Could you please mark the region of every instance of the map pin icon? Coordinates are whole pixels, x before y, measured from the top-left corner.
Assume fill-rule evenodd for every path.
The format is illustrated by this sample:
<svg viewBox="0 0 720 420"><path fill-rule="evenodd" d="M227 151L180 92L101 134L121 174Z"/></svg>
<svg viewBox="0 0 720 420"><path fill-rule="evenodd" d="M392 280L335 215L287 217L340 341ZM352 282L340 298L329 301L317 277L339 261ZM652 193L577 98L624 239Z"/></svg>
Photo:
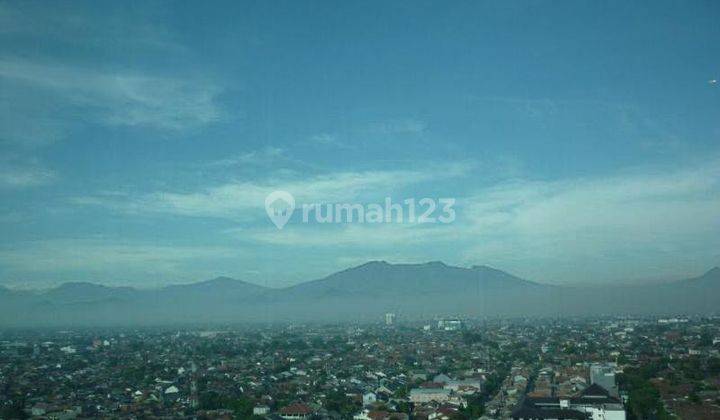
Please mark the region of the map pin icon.
<svg viewBox="0 0 720 420"><path fill-rule="evenodd" d="M265 200L265 209L270 219L280 231L289 220L295 208L295 199L289 192L277 190L279 191L274 191L267 196Z"/></svg>

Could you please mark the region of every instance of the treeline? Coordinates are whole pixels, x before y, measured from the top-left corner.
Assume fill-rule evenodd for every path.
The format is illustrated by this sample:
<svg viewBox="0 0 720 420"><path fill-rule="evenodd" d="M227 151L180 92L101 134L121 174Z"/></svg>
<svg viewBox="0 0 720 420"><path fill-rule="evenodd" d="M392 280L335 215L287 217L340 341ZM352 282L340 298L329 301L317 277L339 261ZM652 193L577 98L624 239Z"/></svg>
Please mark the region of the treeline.
<svg viewBox="0 0 720 420"><path fill-rule="evenodd" d="M664 361L650 363L638 368L627 368L623 374L619 375L618 380L620 388L628 392L627 413L628 420L668 420L674 418L666 410L659 391L651 384L650 379L656 376L659 372L667 367L667 363Z"/></svg>

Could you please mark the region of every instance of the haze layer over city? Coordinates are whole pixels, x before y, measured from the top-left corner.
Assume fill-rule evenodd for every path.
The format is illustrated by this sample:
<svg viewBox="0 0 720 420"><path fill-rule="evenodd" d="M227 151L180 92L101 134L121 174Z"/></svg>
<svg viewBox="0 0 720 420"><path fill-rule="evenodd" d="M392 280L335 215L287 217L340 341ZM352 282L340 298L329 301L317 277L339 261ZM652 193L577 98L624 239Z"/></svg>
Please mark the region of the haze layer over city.
<svg viewBox="0 0 720 420"><path fill-rule="evenodd" d="M720 156L720 3L709 1L278 1L2 1L0 12L0 419L184 418L327 419L720 419Z"/></svg>

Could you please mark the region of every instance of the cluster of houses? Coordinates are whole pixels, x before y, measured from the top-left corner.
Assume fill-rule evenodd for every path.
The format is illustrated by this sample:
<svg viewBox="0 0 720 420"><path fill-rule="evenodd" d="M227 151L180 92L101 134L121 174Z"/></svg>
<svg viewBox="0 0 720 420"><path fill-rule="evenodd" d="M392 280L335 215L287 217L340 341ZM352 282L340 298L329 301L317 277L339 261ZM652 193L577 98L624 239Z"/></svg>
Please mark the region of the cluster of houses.
<svg viewBox="0 0 720 420"><path fill-rule="evenodd" d="M177 418L358 419L525 419L580 418L598 420L625 419L628 403L628 390L618 387L617 376L625 370L664 360L667 365L650 378L669 410L703 418L699 413L716 413L720 367L718 360L720 319L698 319L676 322L626 318L622 319L475 322L464 320L462 328L427 328L427 323L380 322L376 325L280 326L247 327L222 330L153 330L1 331L0 341L0 418L28 417L54 419L93 418Z"/></svg>

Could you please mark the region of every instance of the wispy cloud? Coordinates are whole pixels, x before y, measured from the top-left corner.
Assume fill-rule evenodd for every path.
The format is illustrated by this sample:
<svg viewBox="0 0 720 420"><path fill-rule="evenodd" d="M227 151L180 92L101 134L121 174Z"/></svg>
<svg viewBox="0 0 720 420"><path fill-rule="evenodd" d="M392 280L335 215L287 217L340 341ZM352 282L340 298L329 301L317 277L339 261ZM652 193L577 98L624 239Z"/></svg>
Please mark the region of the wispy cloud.
<svg viewBox="0 0 720 420"><path fill-rule="evenodd" d="M260 150L255 150L203 164L204 166L215 167L229 167L243 165L261 166L264 165L273 164L279 160L287 160L286 149L275 147L267 147Z"/></svg>
<svg viewBox="0 0 720 420"><path fill-rule="evenodd" d="M20 159L11 156L9 157L0 158L0 189L11 189L33 187L49 184L53 182L57 177L54 171L41 165L36 159Z"/></svg>
<svg viewBox="0 0 720 420"><path fill-rule="evenodd" d="M324 148L331 147L341 149L348 149L353 148L349 144L341 140L338 135L334 134L326 133L320 133L314 135L309 138L308 143L312 145L317 146Z"/></svg>
<svg viewBox="0 0 720 420"><path fill-rule="evenodd" d="M368 146L368 142L372 142L378 139L384 141L389 137L393 137L407 135L416 135L425 133L427 129L427 123L418 119L408 118L401 118L397 119L389 118L361 122L345 128L342 134L338 132L323 132L312 135L307 140L308 144L323 150L330 148L342 150L358 150Z"/></svg>
<svg viewBox="0 0 720 420"><path fill-rule="evenodd" d="M382 121L378 121L368 124L368 130L370 133L381 134L416 134L424 132L427 128L427 124L423 121L417 119L408 118L404 119L394 119Z"/></svg>
<svg viewBox="0 0 720 420"><path fill-rule="evenodd" d="M107 7L94 8L84 4L66 4L59 8L36 2L3 2L0 6L0 34L9 47L0 58L0 146L26 149L49 144L73 135L88 122L111 126L123 126L152 128L174 132L201 127L222 118L223 112L216 99L223 89L211 79L185 75L175 69L129 68L127 63L143 63L160 55L171 61L176 58L187 59L191 52L184 48L164 21L154 21L159 15L117 5L115 12L108 13Z"/></svg>
<svg viewBox="0 0 720 420"><path fill-rule="evenodd" d="M226 232L242 240L283 247L309 246L319 250L341 247L347 258L357 255L367 255L369 250L388 252L398 260L417 261L418 252L430 246L433 250L430 257L467 265L488 263L543 281L583 281L577 277L579 264L588 267L592 281L631 277L634 266L644 275L650 266L669 276L681 277L684 273L698 271L717 263L720 252L720 167L717 160L710 160L688 167L647 167L592 177L546 181L523 179L501 182L487 188L477 189L458 199L456 221L450 225L352 224L290 224L281 231L256 227Z"/></svg>
<svg viewBox="0 0 720 420"><path fill-rule="evenodd" d="M543 270L547 278L556 268L558 276L566 278L569 272L577 273L578 264L593 266L593 276L619 277L636 264L670 267L695 261L712 264L713 255L720 256L720 221L717 210L720 206L720 166L716 159L687 168L643 168L619 174L580 179L549 181L516 180L479 191L463 201L462 214L465 234L474 238L464 255L467 261L489 261L510 266L515 265L536 276ZM616 258L624 261L616 269ZM531 268L542 263L545 269ZM560 272L564 265L569 271Z"/></svg>
<svg viewBox="0 0 720 420"><path fill-rule="evenodd" d="M648 172L632 172L602 177L552 181L530 181L516 180L510 183L503 183L477 193L468 199L468 212L475 223L494 222L499 214L510 215L518 228L542 234L561 230L566 231L601 226L605 229L613 226L622 229L632 226L640 227L661 222L656 228L668 227L672 219L651 217L669 207L674 208L676 204L688 205L690 209L702 203L710 203L720 198L720 166L714 161L696 168L686 168L667 171L652 169ZM683 219L686 215L679 214L676 218Z"/></svg>
<svg viewBox="0 0 720 420"><path fill-rule="evenodd" d="M471 164L464 162L456 163L436 163L423 170L387 170L335 172L297 178L269 178L261 180L230 182L191 192L165 191L136 195L113 193L73 198L73 203L81 205L100 205L121 211L134 212L167 213L188 216L226 218L234 220L238 219L264 217L264 199L271 191L280 190L292 193L298 203L333 202L344 202L366 196L383 197L402 187L419 183L462 176L470 170Z"/></svg>
<svg viewBox="0 0 720 420"><path fill-rule="evenodd" d="M21 94L23 85L31 89L41 89L70 106L78 106L88 109L86 116L98 118L102 122L113 125L146 126L163 129L178 130L195 127L216 121L221 117L222 113L215 100L221 89L210 82L199 80L188 80L174 77L158 76L122 71L102 71L76 66L69 66L56 63L31 61L14 58L1 58L0 63L0 76L8 87L11 81L13 88Z"/></svg>
<svg viewBox="0 0 720 420"><path fill-rule="evenodd" d="M31 39L43 38L54 43L63 43L74 46L82 45L100 50L111 44L116 48L129 48L136 51L150 49L156 52L180 51L185 49L176 40L172 33L160 22L147 20L148 15L144 13L133 14L131 10L122 10L122 4L117 13L108 13L106 6L95 9L86 7L81 3L66 3L60 8L47 6L41 2L30 2L16 1L0 3L0 34L10 34Z"/></svg>
<svg viewBox="0 0 720 420"><path fill-rule="evenodd" d="M236 248L217 246L201 246L161 245L113 241L102 239L80 238L82 239L52 239L37 241L20 242L0 248L0 266L6 279L18 279L13 282L15 286L35 286L33 279L42 279L48 276L55 284L60 279L71 279L75 274L84 277L94 277L96 282L111 283L118 281L125 284L137 282L136 278L141 279L143 285L154 285L158 282L174 282L203 279L208 275L208 269L205 265L215 262L236 260L244 255L243 251ZM21 282L22 277L30 280ZM151 284L146 279L153 279Z"/></svg>
<svg viewBox="0 0 720 420"><path fill-rule="evenodd" d="M437 224L410 224L388 223L381 224L295 225L289 226L281 231L273 229L231 230L227 233L237 235L240 239L276 245L291 246L334 247L342 246L359 247L363 249L387 249L401 244L408 245L423 243L430 241L437 243L442 241L455 239L457 231L451 225Z"/></svg>

